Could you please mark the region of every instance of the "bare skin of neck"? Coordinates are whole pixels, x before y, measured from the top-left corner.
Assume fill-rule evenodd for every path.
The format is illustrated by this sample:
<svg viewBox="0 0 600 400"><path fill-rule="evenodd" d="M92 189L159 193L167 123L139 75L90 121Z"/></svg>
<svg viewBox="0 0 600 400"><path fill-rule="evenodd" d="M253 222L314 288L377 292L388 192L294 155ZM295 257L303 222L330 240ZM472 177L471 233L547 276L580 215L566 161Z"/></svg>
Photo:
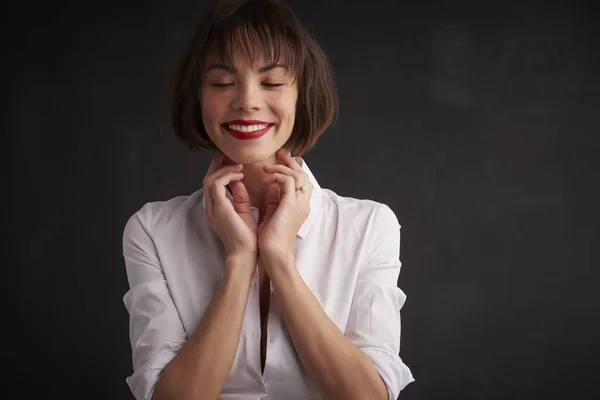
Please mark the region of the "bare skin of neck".
<svg viewBox="0 0 600 400"><path fill-rule="evenodd" d="M266 187L262 180L267 174L263 169L263 165L272 165L281 164L281 163L274 154L273 156L268 159L252 164L245 164L242 171L244 175L242 182L245 186L249 196L250 202L250 206L258 208L260 217L264 214L265 207L264 200ZM231 165L235 163L227 157L224 163Z"/></svg>

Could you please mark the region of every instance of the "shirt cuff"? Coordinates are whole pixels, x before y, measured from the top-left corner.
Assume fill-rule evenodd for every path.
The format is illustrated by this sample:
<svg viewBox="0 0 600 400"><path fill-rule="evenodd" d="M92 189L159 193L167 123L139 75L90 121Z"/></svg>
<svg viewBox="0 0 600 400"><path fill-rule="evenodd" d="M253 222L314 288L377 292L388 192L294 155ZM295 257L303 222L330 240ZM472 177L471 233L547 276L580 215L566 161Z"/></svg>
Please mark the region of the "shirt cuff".
<svg viewBox="0 0 600 400"><path fill-rule="evenodd" d="M411 371L403 362L400 356L389 351L378 347L368 346L360 349L369 356L373 362L382 379L388 388L389 400L397 400L401 391L410 383L415 381Z"/></svg>
<svg viewBox="0 0 600 400"><path fill-rule="evenodd" d="M136 400L150 400L161 373L165 366L175 357L182 346L183 342L176 341L168 343L163 349L151 358L130 376L125 380Z"/></svg>

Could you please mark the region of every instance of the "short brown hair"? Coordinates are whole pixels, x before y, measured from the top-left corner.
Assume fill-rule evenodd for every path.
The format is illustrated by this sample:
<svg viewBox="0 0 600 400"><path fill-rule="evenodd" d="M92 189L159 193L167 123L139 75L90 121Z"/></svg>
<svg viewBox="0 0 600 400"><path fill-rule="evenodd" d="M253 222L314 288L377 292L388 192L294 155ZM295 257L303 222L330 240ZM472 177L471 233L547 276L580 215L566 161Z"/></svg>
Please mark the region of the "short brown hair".
<svg viewBox="0 0 600 400"><path fill-rule="evenodd" d="M198 148L217 149L204 129L198 94L209 50L214 50L223 62L231 61L232 48L238 45L249 62L254 63L254 54L263 53L270 63L279 60L282 55L289 69L296 79L298 86L298 96L295 121L292 133L284 148L290 150L294 156L300 156L311 148L323 132L337 120L338 102L333 72L327 57L321 48L301 24L289 6L279 0L218 0L200 21L193 36L178 58L166 95L166 108L167 118L177 138L187 144L191 150Z"/></svg>

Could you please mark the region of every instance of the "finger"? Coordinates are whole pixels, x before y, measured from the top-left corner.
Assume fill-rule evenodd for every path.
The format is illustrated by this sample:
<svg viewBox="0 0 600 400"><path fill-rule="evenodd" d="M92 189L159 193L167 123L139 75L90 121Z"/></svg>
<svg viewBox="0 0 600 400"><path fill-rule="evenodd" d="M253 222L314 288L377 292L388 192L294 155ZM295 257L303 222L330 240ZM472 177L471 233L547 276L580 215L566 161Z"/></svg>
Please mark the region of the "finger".
<svg viewBox="0 0 600 400"><path fill-rule="evenodd" d="M224 158L224 154L222 152L218 151L217 151L212 158L208 169L206 175L208 175L213 172L215 171L222 166Z"/></svg>
<svg viewBox="0 0 600 400"><path fill-rule="evenodd" d="M263 168L266 172L271 173L275 172L283 174L292 176L295 180L297 185L303 184L307 180L305 176L304 171L296 171L291 168L287 166L278 164L279 165L265 165Z"/></svg>
<svg viewBox="0 0 600 400"><path fill-rule="evenodd" d="M249 195L245 186L241 181L234 181L229 184L233 198L233 202L235 210L240 214L251 214L251 209L249 201Z"/></svg>
<svg viewBox="0 0 600 400"><path fill-rule="evenodd" d="M211 177L213 172L217 170L222 164L222 158L223 154L217 150L213 156L210 163L207 171L203 180L205 210L212 210L213 204L212 195L207 193L210 187L210 182L209 178Z"/></svg>
<svg viewBox="0 0 600 400"><path fill-rule="evenodd" d="M221 167L217 170L212 172L204 178L204 184L208 187L212 186L215 180L222 176L223 174L230 173L235 173L242 172L242 164L236 164L238 165L224 166Z"/></svg>
<svg viewBox="0 0 600 400"><path fill-rule="evenodd" d="M297 172L302 173L304 172L299 164L294 157L293 158L289 152L282 149L280 149L277 153L278 158L284 165Z"/></svg>
<svg viewBox="0 0 600 400"><path fill-rule="evenodd" d="M204 178L203 182L203 186L205 191L212 191L211 187L214 185L214 181L224 174L229 173L236 173L240 172L243 166L240 164L236 165L230 166L222 166L218 169L207 174ZM207 196L204 202L208 201L210 203L209 206L212 207L211 199L207 198L211 196Z"/></svg>
<svg viewBox="0 0 600 400"><path fill-rule="evenodd" d="M271 215L275 213L280 201L280 189L278 183L272 183L267 186L265 193L265 213L263 221L268 222Z"/></svg>
<svg viewBox="0 0 600 400"><path fill-rule="evenodd" d="M291 176L279 173L273 173L262 179L266 183L278 182L281 190L281 198L285 198L292 195L294 199L296 190L295 185L295 179Z"/></svg>
<svg viewBox="0 0 600 400"><path fill-rule="evenodd" d="M210 187L210 198L211 196L214 205L218 200L219 204L224 204L223 201L227 199L226 192L226 187L230 182L242 180L244 174L240 172L225 172L216 178Z"/></svg>

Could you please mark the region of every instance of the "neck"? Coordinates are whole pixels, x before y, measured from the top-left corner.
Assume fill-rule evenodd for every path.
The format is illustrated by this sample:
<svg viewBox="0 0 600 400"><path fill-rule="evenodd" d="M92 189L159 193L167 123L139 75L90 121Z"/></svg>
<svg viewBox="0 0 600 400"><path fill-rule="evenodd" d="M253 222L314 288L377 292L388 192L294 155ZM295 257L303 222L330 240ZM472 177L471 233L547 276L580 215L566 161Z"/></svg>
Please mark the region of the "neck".
<svg viewBox="0 0 600 400"><path fill-rule="evenodd" d="M245 163L242 171L244 175L242 182L245 186L249 196L250 206L258 208L259 212L259 215L263 215L265 207L264 199L266 188L265 184L262 182L262 178L268 175L263 169L263 165L273 165L280 164L280 162L274 154L273 156L269 158L256 163L246 164Z"/></svg>

